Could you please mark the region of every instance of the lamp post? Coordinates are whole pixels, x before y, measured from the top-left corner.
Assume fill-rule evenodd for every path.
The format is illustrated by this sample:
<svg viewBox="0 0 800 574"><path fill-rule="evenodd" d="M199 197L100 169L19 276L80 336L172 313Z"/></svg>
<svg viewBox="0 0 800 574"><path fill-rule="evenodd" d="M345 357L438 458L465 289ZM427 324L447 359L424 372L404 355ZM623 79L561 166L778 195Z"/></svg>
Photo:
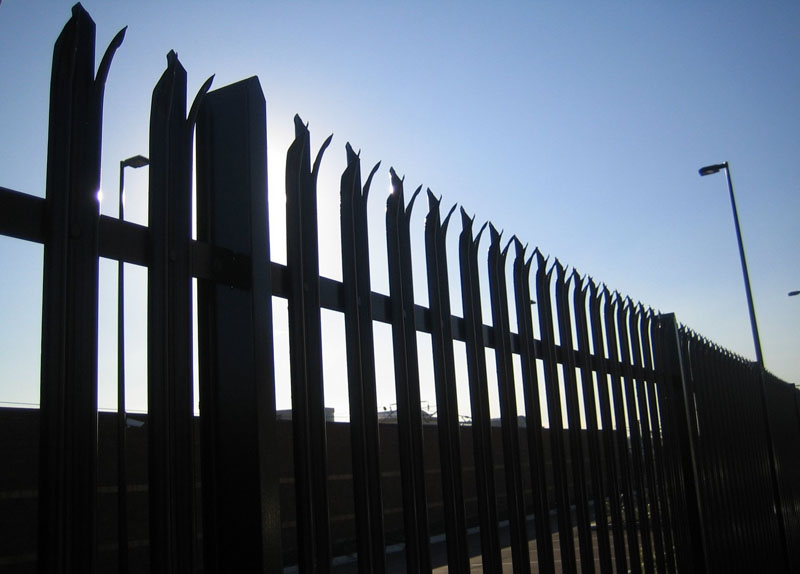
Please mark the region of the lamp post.
<svg viewBox="0 0 800 574"><path fill-rule="evenodd" d="M752 332L754 341L756 356L756 361L762 370L764 367L763 357L755 313L751 287L740 228L738 213L735 200L730 170L728 163L723 163L706 166L698 170L701 176L711 175L723 170L726 174L733 214L738 245L748 304Z"/></svg>
<svg viewBox="0 0 800 574"><path fill-rule="evenodd" d="M724 170L726 174L733 214L745 286L756 354L756 359L759 375L762 412L765 421L768 456L773 494L773 504L778 524L779 534L784 556L784 561L788 571L790 563L786 533L783 518L782 504L773 437L769 415L765 369L755 313L749 275L746 262L730 170L728 162L718 164L709 165L699 169L700 176L705 176L717 173Z"/></svg>
<svg viewBox="0 0 800 574"><path fill-rule="evenodd" d="M127 425L125 399L125 364L124 325L124 263L120 260L118 264L118 359L118 374L117 388L118 408L117 412L118 442L118 541L119 549L118 558L120 574L128 573L127 497L126 454L126 429ZM124 171L126 167L139 168L149 165L149 160L140 154L120 161L118 219L124 222Z"/></svg>

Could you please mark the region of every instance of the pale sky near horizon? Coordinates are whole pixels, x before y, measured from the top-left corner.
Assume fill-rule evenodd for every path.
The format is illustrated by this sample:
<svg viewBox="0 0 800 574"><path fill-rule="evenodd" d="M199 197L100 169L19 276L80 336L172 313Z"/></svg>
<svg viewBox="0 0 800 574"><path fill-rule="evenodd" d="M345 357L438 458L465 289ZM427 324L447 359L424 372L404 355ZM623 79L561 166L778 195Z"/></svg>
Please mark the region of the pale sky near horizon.
<svg viewBox="0 0 800 574"><path fill-rule="evenodd" d="M767 369L790 383L800 384L800 297L786 297L800 286L800 6L794 2L559 3L555 2L377 3L339 2L83 2L97 24L97 62L114 34L127 25L126 39L114 58L106 89L103 152L103 213L115 216L119 160L146 152L151 90L166 66L166 53L174 48L188 73L190 101L206 78L216 73L213 89L257 74L267 101L272 258L285 263L283 166L296 112L309 123L314 150L333 132L320 177L321 274L340 279L338 181L345 162L345 142L362 151L364 170L382 160L370 200L373 289L388 294L383 215L390 165L404 176L408 192L421 184L442 195L445 210L455 203L527 243L656 310L675 313L679 321L718 344L751 360L755 357L725 175L698 177L699 166L730 161ZM40 196L44 194L50 70L54 42L70 15L72 1L4 0L0 10L0 186ZM0 236L0 403L37 403L41 317L41 246ZM127 315L129 405L143 410L144 338L145 272L128 265L130 302ZM115 406L115 262L101 261L100 406ZM423 225L426 203L420 200L412 218L417 303L425 304ZM126 171L129 219L145 225L147 169ZM337 413L348 411L342 364L326 359L326 397ZM326 312L326 358L343 354L341 318ZM279 367L278 407L289 408L288 382ZM450 270L457 270L455 243L460 226L453 224L448 237ZM388 326L378 325L379 358L389 356ZM285 314L277 301L276 331L285 330ZM380 407L393 401L391 388L379 394ZM423 398L434 404L432 385L424 385ZM454 294L453 311L460 316L460 301ZM469 401L460 383L460 402ZM276 353L287 353L279 339Z"/></svg>

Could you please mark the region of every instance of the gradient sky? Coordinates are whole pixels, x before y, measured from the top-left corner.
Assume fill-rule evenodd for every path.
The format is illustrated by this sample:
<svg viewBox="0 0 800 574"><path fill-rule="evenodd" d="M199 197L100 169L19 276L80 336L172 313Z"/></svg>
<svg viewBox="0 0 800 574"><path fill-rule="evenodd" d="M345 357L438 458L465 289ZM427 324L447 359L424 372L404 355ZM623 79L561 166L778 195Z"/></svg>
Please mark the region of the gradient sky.
<svg viewBox="0 0 800 574"><path fill-rule="evenodd" d="M116 32L127 24L127 35L113 62L106 89L103 158L104 213L115 216L119 160L146 152L150 96L173 48L188 72L190 100L206 78L215 73L214 88L257 74L267 97L272 258L285 263L283 166L296 112L310 125L314 149L331 133L335 134L320 175L321 274L339 279L338 180L345 163L344 143L361 149L365 167L383 161L370 201L373 289L388 293L383 216L389 166L394 166L411 190L422 184L442 196L445 209L456 203L486 221L656 310L676 313L679 321L731 351L751 359L755 356L725 176L698 177L699 166L730 161L767 368L788 382L800 383L800 299L786 296L800 284L800 4L796 2L624 2L592 3L530 2L355 3L347 2L84 2L97 25L97 61ZM71 1L4 0L0 10L0 186L44 196L49 79L53 44L70 15ZM0 236L0 402L38 402L42 247ZM128 375L130 408L143 409L145 278L143 270L128 265ZM101 261L100 405L115 405L115 262ZM146 224L146 169L126 171L129 220ZM379 405L392 403L389 326L378 326ZM426 304L422 234L425 205L421 201L412 220L417 303ZM342 363L326 360L326 396L338 413L348 410ZM325 312L326 358L343 354L341 317ZM276 353L285 357L285 304L276 301ZM289 407L287 371L278 364L278 406ZM457 269L456 224L449 235L451 273ZM423 398L434 403L432 384L424 383ZM457 284L453 283L453 309L460 314ZM469 404L460 381L459 396Z"/></svg>

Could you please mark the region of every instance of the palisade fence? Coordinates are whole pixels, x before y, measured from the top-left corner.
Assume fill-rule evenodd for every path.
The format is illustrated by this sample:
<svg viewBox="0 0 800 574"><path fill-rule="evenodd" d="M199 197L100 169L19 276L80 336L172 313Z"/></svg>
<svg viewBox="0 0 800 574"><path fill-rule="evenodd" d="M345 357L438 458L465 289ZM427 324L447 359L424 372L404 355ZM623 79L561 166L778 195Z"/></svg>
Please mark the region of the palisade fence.
<svg viewBox="0 0 800 574"><path fill-rule="evenodd" d="M179 573L196 571L279 572L284 568L272 338L272 295L289 301L295 556L300 572L329 572L340 562L333 539L322 372L321 308L344 312L350 409L349 427L355 529L351 549L360 572L392 571L383 467L386 456L399 460L402 517L400 554L406 572L426 572L437 566L433 546L444 546L448 570L463 573L479 562L484 572L790 572L800 567L800 393L793 387L677 324L674 314L659 314L527 249L515 238L504 244L498 231L489 226L488 276L491 326L484 324L478 251L483 232L462 209L458 254L463 316L450 308L445 238L453 211L442 218L439 200L428 191L425 243L429 308L413 303L409 217L418 189L406 204L402 180L390 169L393 190L387 201L386 221L390 295L371 291L366 202L375 167L362 185L359 156L347 145L347 167L341 178L342 283L319 276L316 180L326 141L312 163L308 128L298 119L286 166L287 266L270 261L268 228L265 101L255 77L211 92L206 82L187 113L186 74L174 52L153 92L150 126L149 225L145 227L100 215L96 194L99 187L103 89L112 57L124 34L116 36L94 75L94 22L78 4L54 48L45 200L0 187L0 234L44 244L43 314L38 463L38 548L27 560L0 555L1 570L91 573L101 568ZM98 262L100 256L148 267L148 389L145 541L131 544L126 534L128 484L119 485L119 544L98 544L98 414L97 410ZM397 404L396 441L380 443L373 330L374 321L391 324ZM417 332L430 333L434 363L438 468L430 473L420 402ZM459 423L453 341L463 341L466 351L472 424ZM192 278L197 278L200 416L194 417L192 390ZM494 349L501 418L498 438L490 420L486 349ZM192 174L196 176L197 240L191 239ZM517 412L515 373L521 373L525 413ZM438 520L431 520L431 492L442 502ZM507 260L513 242L513 285L507 285ZM128 553L145 555L134 568ZM18 527L3 519L6 534Z"/></svg>

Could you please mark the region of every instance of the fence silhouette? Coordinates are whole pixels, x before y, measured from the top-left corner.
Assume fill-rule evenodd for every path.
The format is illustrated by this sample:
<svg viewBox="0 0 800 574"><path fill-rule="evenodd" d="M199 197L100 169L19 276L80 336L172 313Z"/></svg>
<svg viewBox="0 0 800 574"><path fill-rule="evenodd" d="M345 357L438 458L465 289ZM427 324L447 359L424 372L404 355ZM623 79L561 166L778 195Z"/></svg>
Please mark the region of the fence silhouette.
<svg viewBox="0 0 800 574"><path fill-rule="evenodd" d="M386 213L389 296L371 290L366 204L376 165L363 182L359 157L349 145L341 186L342 282L320 277L315 183L328 139L312 161L309 130L298 116L286 166L287 266L270 261L266 172L266 110L256 77L212 91L208 80L187 110L186 73L174 52L153 92L150 122L149 225L145 227L100 215L96 195L100 180L103 86L123 32L114 39L95 73L94 22L78 4L54 48L45 200L0 187L0 234L44 244L44 262L38 482L38 571L94 573L98 568L98 500L97 325L99 256L148 267L147 553L150 572L281 571L282 559L271 298L276 295L288 301L297 562L300 572L329 572L333 563L322 353L321 308L344 313L350 414L349 426L357 560L360 573L388 571L384 505L373 327L375 320L392 326L398 458L400 474L405 570L431 572L430 474L426 476L417 332L430 333L433 356L442 515L447 564L451 572L468 572L478 558L484 572L503 572L501 553L507 543L513 560L505 571L629 572L794 571L800 563L800 392L678 324L673 314L659 314L595 282L488 226L488 277L491 326L483 322L479 246L486 233L462 208L457 277L449 276L445 238L453 216L429 190L424 234L429 307L414 304L409 218L420 188L406 201L403 180L392 170ZM467 472L457 403L454 340L465 343L471 413L472 468ZM192 390L192 278L197 278L200 416L195 423ZM487 349L493 349L499 396L501 448L497 450L489 407ZM121 519L118 569L128 571L126 524ZM449 280L460 281L462 310L451 310ZM476 495L477 517L465 512L465 480ZM192 174L196 176L197 240L192 238ZM480 555L475 557L468 538L477 521ZM517 375L521 376L524 413L517 412ZM119 485L120 508L126 507L127 484ZM498 509L498 491L504 490L505 505Z"/></svg>

